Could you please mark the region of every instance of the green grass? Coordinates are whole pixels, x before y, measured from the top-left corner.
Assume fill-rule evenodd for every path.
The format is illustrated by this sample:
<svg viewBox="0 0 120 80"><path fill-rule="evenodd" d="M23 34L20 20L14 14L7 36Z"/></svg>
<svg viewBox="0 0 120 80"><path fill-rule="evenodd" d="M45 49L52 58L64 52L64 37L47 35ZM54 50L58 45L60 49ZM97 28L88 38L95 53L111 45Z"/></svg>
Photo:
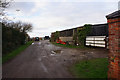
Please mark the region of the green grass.
<svg viewBox="0 0 120 80"><path fill-rule="evenodd" d="M28 46L32 44L32 41L31 41L29 42L28 42L24 45L21 46L15 50L10 53L7 54L2 57L2 63L4 63L8 61L13 58L20 53L25 50Z"/></svg>
<svg viewBox="0 0 120 80"><path fill-rule="evenodd" d="M82 46L71 45L61 44L54 42L50 42L53 44L57 46L65 47L70 48L77 48L86 49L90 49L88 47Z"/></svg>
<svg viewBox="0 0 120 80"><path fill-rule="evenodd" d="M70 71L75 77L80 78L107 78L108 64L108 59L106 58L99 58L95 59L92 59L87 61L87 64L86 61L81 61L75 64L71 67L70 66Z"/></svg>

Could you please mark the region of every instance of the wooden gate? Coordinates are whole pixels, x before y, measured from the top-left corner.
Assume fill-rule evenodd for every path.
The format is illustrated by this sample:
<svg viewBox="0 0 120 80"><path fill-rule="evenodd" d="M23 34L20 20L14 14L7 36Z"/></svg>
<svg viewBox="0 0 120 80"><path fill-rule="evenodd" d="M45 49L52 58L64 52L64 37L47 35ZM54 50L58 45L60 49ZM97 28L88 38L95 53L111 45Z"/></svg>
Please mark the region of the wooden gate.
<svg viewBox="0 0 120 80"><path fill-rule="evenodd" d="M104 47L108 48L108 37L104 36L87 36L86 39L86 46L91 46L100 47Z"/></svg>

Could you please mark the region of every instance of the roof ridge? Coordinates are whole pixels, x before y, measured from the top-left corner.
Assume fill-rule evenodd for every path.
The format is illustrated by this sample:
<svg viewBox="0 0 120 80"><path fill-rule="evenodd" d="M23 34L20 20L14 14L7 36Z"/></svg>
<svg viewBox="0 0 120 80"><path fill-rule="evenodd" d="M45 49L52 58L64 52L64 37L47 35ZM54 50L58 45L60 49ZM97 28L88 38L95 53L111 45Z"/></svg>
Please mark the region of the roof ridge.
<svg viewBox="0 0 120 80"><path fill-rule="evenodd" d="M119 10L117 11L116 11L106 16L107 19L110 19L120 17L120 10Z"/></svg>

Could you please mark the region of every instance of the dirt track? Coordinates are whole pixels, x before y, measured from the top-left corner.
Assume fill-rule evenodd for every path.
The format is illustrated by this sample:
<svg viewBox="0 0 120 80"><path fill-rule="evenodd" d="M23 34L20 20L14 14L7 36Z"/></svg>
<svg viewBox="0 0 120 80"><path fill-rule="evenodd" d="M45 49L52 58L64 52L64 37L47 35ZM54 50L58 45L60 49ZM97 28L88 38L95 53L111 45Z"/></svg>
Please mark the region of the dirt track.
<svg viewBox="0 0 120 80"><path fill-rule="evenodd" d="M107 50L101 48L99 49L94 49L84 50L76 49L64 48L52 45L49 41L46 40L46 41L35 42L31 45L24 51L20 54L10 61L4 64L3 65L2 77L5 78L71 78L73 77L69 72L66 67L72 64L76 61L86 59L107 57Z"/></svg>

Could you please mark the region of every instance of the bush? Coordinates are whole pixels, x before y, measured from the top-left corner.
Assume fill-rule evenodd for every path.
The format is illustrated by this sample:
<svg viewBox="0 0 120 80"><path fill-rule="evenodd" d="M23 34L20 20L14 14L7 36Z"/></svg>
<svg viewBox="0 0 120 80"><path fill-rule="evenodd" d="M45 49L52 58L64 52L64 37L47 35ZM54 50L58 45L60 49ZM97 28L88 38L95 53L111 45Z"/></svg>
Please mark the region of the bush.
<svg viewBox="0 0 120 80"><path fill-rule="evenodd" d="M2 24L2 50L3 56L8 53L9 53L20 46L21 44L22 46L25 42L26 36L25 37L26 33L22 32L21 33L18 29L5 25L3 22Z"/></svg>
<svg viewBox="0 0 120 80"><path fill-rule="evenodd" d="M91 30L91 25L89 24L85 24L83 28L79 30L79 28L77 32L78 34L78 41L80 45L84 45L85 44L85 40L88 33L89 34Z"/></svg>

